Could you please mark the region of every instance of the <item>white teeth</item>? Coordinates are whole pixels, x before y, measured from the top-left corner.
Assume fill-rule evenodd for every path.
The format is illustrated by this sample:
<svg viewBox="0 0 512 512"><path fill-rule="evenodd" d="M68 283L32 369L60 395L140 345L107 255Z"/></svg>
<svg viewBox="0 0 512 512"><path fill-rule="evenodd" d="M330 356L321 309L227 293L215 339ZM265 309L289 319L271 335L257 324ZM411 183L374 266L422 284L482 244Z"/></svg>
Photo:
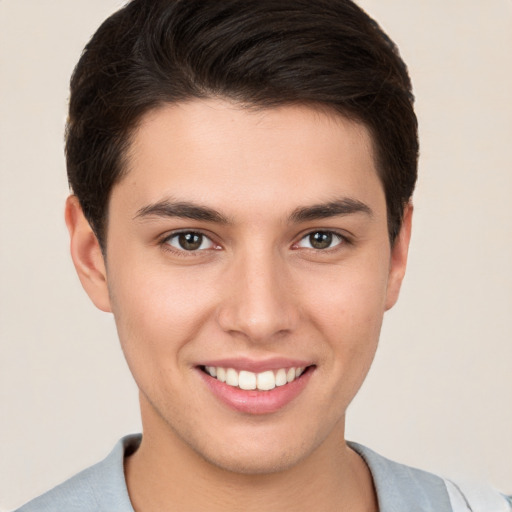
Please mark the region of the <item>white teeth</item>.
<svg viewBox="0 0 512 512"><path fill-rule="evenodd" d="M228 368L209 366L203 367L209 375L222 382L234 387L238 387L244 390L253 390L257 389L263 391L267 391L273 389L277 386L282 386L293 381L304 373L305 367L280 368L276 371L268 370L257 374L249 371L243 370L239 372L232 368Z"/></svg>
<svg viewBox="0 0 512 512"><path fill-rule="evenodd" d="M216 377L217 375L217 368L212 366L206 366L205 368L208 373L213 377Z"/></svg>
<svg viewBox="0 0 512 512"><path fill-rule="evenodd" d="M273 371L269 370L258 374L257 377L257 388L260 390L270 390L276 387L275 377Z"/></svg>
<svg viewBox="0 0 512 512"><path fill-rule="evenodd" d="M287 383L286 370L284 369L279 369L276 374L275 381L276 386L282 386L286 384Z"/></svg>
<svg viewBox="0 0 512 512"><path fill-rule="evenodd" d="M226 382L226 372L224 368L218 367L216 369L217 379L222 382Z"/></svg>
<svg viewBox="0 0 512 512"><path fill-rule="evenodd" d="M240 371L239 375L238 384L239 387L244 390L252 390L256 389L257 381L256 374L248 371Z"/></svg>
<svg viewBox="0 0 512 512"><path fill-rule="evenodd" d="M228 368L226 372L226 384L227 384L234 387L238 387L239 382L238 373L237 371L231 368Z"/></svg>

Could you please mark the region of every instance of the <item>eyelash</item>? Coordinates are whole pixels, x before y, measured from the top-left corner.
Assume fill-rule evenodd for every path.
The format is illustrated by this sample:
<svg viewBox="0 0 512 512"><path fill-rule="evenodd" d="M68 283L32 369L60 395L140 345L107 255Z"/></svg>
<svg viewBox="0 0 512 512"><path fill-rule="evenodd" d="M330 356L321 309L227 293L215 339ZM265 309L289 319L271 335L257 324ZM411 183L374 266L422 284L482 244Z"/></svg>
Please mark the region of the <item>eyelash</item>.
<svg viewBox="0 0 512 512"><path fill-rule="evenodd" d="M296 249L300 248L300 243L304 241L309 239L310 244L311 246L311 237L318 234L327 235L330 237L329 243L334 242L337 238L337 243L335 245L323 248L322 249L313 247L304 247L304 249L312 250L318 252L329 252L334 251L341 246L346 245L351 243L351 240L345 235L333 230L325 229L317 229L308 232L301 237L297 243L293 244L292 248Z"/></svg>
<svg viewBox="0 0 512 512"><path fill-rule="evenodd" d="M165 236L159 243L164 249L180 256L186 257L193 256L197 256L207 250L218 250L219 246L211 239L213 238L198 230L182 230L180 231L174 232ZM202 246L206 239L213 247L205 249L193 249L189 250L182 248L172 246L170 242L174 239L178 239L181 235L195 235L201 237L201 244Z"/></svg>
<svg viewBox="0 0 512 512"><path fill-rule="evenodd" d="M183 257L197 256L206 251L217 250L221 248L219 244L212 240L212 237L198 230L181 230L167 235L160 240L159 244L166 250ZM310 237L317 234L330 235L334 239L339 239L337 244L321 249L313 247L304 247L302 248L320 253L324 253L334 251L340 247L338 246L350 245L352 242L349 237L334 230L326 229L317 229L309 231L300 237L300 239L292 245L292 250L297 250L301 248L299 244ZM201 246L206 238L213 247L192 249L189 250L172 246L169 242L174 239L178 239L182 235L194 235L202 237Z"/></svg>

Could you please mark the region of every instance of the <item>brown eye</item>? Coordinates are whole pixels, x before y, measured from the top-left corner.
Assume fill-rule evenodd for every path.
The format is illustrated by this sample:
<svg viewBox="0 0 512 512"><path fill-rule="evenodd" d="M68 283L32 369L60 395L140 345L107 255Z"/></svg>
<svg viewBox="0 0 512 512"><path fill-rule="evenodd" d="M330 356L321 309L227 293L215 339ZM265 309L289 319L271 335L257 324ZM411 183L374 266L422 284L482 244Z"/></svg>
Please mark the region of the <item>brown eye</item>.
<svg viewBox="0 0 512 512"><path fill-rule="evenodd" d="M183 233L178 236L178 242L181 248L189 251L198 249L201 247L203 236L199 234L195 233Z"/></svg>
<svg viewBox="0 0 512 512"><path fill-rule="evenodd" d="M195 232L182 232L171 236L167 239L166 243L178 250L191 251L196 251L213 248L213 242L207 237L201 233Z"/></svg>
<svg viewBox="0 0 512 512"><path fill-rule="evenodd" d="M309 235L309 241L312 247L316 249L325 249L331 246L333 238L332 233L326 232L316 232Z"/></svg>
<svg viewBox="0 0 512 512"><path fill-rule="evenodd" d="M307 235L298 243L298 247L319 250L323 250L332 248L344 242L344 240L342 236L330 231L317 231L311 233Z"/></svg>

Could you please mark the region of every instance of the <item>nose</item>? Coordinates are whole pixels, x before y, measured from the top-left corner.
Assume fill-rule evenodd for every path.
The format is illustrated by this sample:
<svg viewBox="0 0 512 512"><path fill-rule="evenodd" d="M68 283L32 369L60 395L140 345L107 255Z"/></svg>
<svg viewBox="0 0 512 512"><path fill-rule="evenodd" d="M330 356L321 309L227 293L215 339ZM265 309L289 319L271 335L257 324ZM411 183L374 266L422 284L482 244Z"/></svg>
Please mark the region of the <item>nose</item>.
<svg viewBox="0 0 512 512"><path fill-rule="evenodd" d="M269 254L258 254L242 255L235 261L231 263L231 267L223 277L223 299L218 311L218 321L221 328L232 335L242 336L252 342L264 343L273 341L294 331L297 327L300 316L290 274L283 259L269 251Z"/></svg>

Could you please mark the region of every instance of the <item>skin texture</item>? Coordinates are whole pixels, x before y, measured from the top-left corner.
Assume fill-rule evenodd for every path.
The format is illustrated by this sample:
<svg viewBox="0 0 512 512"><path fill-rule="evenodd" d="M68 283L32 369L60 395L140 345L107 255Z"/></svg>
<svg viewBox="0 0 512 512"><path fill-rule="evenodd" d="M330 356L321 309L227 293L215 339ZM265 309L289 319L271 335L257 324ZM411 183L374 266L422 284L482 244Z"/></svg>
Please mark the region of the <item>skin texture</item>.
<svg viewBox="0 0 512 512"><path fill-rule="evenodd" d="M374 356L384 312L396 302L406 265L412 207L406 207L402 231L392 248L388 238L384 191L375 171L370 135L364 126L305 106L290 106L260 111L248 110L223 100L212 99L167 106L146 114L133 137L127 175L114 187L109 205L106 262L75 197L68 199L66 214L73 258L83 286L99 309L113 312L125 357L139 387L144 434L140 449L125 462L128 487L136 511L169 510L180 504L185 510L239 510L242 502L244 510L377 510L370 474L361 459L344 444L345 411L363 382ZM263 362L276 357L305 361L310 367L307 384L291 402L269 414L242 413L221 402L204 383L204 375L198 367L206 361L234 358ZM337 215L294 216L298 210L347 200L365 208ZM183 202L215 211L218 216L207 219L192 219L169 215L170 206ZM176 231L200 233L205 237L199 250L187 251L180 247ZM331 246L323 250L311 247L310 233L334 233Z"/></svg>

